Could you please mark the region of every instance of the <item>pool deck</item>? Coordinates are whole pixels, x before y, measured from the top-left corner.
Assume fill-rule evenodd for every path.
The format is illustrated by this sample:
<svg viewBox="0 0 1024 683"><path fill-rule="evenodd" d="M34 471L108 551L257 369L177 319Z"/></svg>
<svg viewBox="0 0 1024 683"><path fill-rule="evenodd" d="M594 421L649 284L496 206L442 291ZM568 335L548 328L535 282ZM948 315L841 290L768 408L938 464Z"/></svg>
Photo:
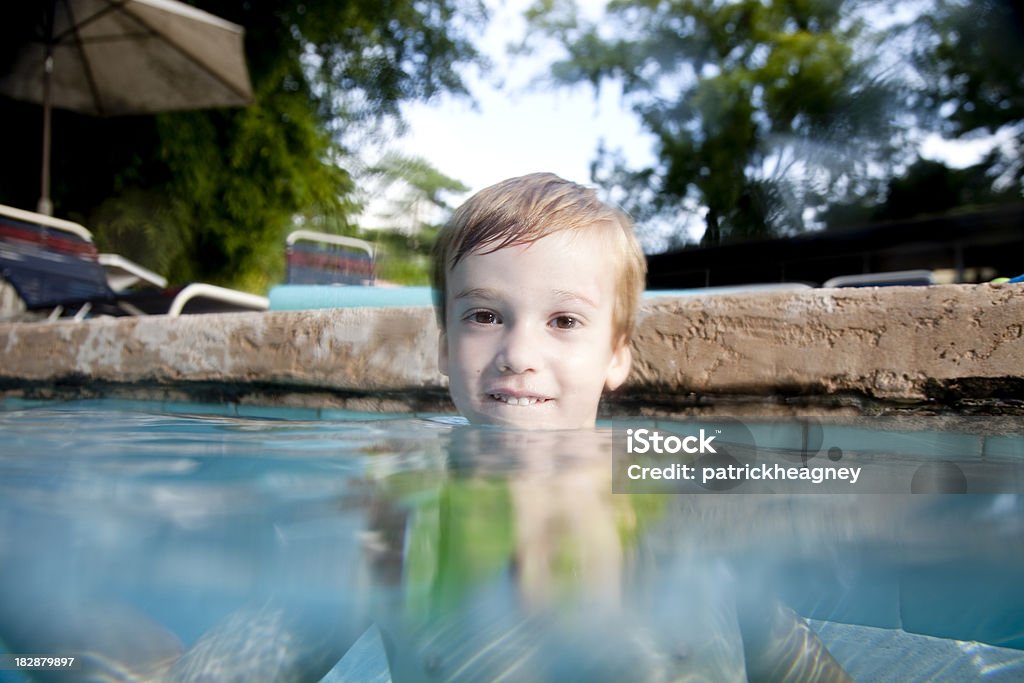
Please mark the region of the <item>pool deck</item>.
<svg viewBox="0 0 1024 683"><path fill-rule="evenodd" d="M628 383L606 402L605 414L800 414L828 412L864 413L909 410L1024 414L1024 285L950 285L946 286L837 289L683 297L645 300L634 341L634 368ZM388 412L452 410L436 364L437 330L431 308L362 308L166 317L102 318L80 322L0 323L0 395L26 397L116 396L140 399L233 402L260 405L339 408Z"/></svg>

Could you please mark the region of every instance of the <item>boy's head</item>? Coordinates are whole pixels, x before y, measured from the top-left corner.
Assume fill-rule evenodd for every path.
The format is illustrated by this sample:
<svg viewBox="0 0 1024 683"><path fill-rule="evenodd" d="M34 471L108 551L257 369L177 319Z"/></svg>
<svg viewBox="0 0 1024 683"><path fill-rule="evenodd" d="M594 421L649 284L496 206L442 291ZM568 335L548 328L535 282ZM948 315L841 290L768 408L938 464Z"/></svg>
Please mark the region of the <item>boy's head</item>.
<svg viewBox="0 0 1024 683"><path fill-rule="evenodd" d="M646 265L627 215L599 201L594 191L550 174L534 174L504 181L479 192L458 209L440 235L435 250L433 281L440 330L439 366L449 378L452 397L459 410L473 422L510 424L525 427L570 428L593 426L602 390L617 388L627 377L631 361L629 346L636 310L645 281Z"/></svg>

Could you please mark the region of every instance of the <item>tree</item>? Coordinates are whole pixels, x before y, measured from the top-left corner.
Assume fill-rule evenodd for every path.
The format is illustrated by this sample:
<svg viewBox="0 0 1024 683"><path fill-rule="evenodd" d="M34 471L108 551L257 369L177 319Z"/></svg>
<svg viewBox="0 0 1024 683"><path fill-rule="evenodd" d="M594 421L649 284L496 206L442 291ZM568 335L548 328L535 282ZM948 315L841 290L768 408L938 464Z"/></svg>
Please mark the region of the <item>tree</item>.
<svg viewBox="0 0 1024 683"><path fill-rule="evenodd" d="M1019 67L1024 61L1024 13L1017 4L1004 0L935 0L919 6L920 12L889 28L892 35L903 35L908 57L903 74L905 110L920 133L937 133L946 138L989 143L989 150L980 161L963 167L950 167L942 160L922 158L916 154L887 181L885 191L876 197L834 204L821 216L830 228L876 220L905 218L1021 201L1024 184L1024 74Z"/></svg>
<svg viewBox="0 0 1024 683"><path fill-rule="evenodd" d="M909 219L925 215L935 215L957 210L1003 204L1019 201L1019 190L994 188L991 173L995 152L979 163L962 169L950 168L942 162L919 158L903 173L888 179L882 201L873 203L861 202L833 204L820 216L828 228L840 228L877 221Z"/></svg>
<svg viewBox="0 0 1024 683"><path fill-rule="evenodd" d="M59 143L54 146L54 201L58 214L82 221L96 233L98 243L167 274L172 281L203 280L260 290L279 277L283 267L283 238L295 220L330 231L351 231L359 208L352 174L359 143L389 122L400 122L400 103L448 92L466 94L457 67L478 59L468 32L486 17L478 0L328 0L312 3L301 0L200 0L192 4L246 27L246 52L257 101L245 109L179 113L105 121L58 112L54 124ZM0 171L0 200L30 206L38 189L27 197L24 169L7 163ZM0 106L5 121L32 131L38 128L38 109L4 99ZM38 158L38 150L19 152L27 160Z"/></svg>
<svg viewBox="0 0 1024 683"><path fill-rule="evenodd" d="M441 225L452 209L446 195L467 193L470 188L460 181L443 174L425 159L391 151L365 172L368 179L365 185L370 188L378 211L371 219L376 224L370 229L363 230L366 237L375 241L378 255L378 277L391 282L409 285L429 285L431 251Z"/></svg>
<svg viewBox="0 0 1024 683"><path fill-rule="evenodd" d="M998 189L1015 188L1018 199L1024 187L1024 70L1024 12L1019 3L1008 0L936 0L935 6L921 16L912 27L920 36L915 42L914 63L922 76L918 102L925 125L953 138L975 138L994 135L999 138L984 166Z"/></svg>
<svg viewBox="0 0 1024 683"><path fill-rule="evenodd" d="M444 174L424 158L390 152L367 170L366 175L372 178L373 193L380 202L381 213L377 216L383 223L376 227L402 233L413 238L426 228L438 227L438 218L451 210L445 195L467 193L470 188L460 181Z"/></svg>
<svg viewBox="0 0 1024 683"><path fill-rule="evenodd" d="M805 227L805 207L815 207L838 195L877 191L877 169L888 164L892 134L889 85L870 48L873 35L854 10L865 3L839 0L658 0L609 2L601 22L585 22L570 3L548 0L534 6L529 17L535 27L560 41L568 55L551 68L557 83L620 81L627 101L656 138L658 162L653 168L631 170L607 153L594 164L595 179L618 187L628 207L642 219L659 218L680 223L681 212L704 210L706 244L736 237L797 232Z"/></svg>

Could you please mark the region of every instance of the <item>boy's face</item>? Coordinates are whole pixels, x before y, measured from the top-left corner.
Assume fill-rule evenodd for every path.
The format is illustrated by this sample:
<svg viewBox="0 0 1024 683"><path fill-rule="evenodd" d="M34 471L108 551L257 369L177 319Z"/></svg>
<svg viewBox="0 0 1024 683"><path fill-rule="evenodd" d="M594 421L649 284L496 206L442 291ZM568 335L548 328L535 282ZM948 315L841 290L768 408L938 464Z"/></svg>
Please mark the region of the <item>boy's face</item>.
<svg viewBox="0 0 1024 683"><path fill-rule="evenodd" d="M449 378L450 392L457 409L472 422L535 428L573 429L594 426L600 396L605 388L614 389L626 379L632 359L628 345L613 339L613 312L616 284L614 259L600 244L599 236L561 231L546 236L530 244L506 247L487 254L474 253L463 258L447 276L447 333L440 338L439 367Z"/></svg>

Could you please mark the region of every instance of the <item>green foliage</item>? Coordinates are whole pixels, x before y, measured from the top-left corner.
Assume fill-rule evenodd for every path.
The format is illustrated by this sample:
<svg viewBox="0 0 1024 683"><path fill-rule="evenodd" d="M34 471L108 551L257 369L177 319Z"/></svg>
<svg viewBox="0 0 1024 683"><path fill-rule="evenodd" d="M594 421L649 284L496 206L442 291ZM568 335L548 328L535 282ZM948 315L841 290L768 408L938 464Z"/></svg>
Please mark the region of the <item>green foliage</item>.
<svg viewBox="0 0 1024 683"><path fill-rule="evenodd" d="M391 152L367 170L366 174L381 213L375 216L382 224L368 233L378 244L378 277L393 283L413 285L428 285L432 247L439 229L452 208L447 195L467 193L469 189L465 184L440 172L425 159Z"/></svg>
<svg viewBox="0 0 1024 683"><path fill-rule="evenodd" d="M999 188L992 185L991 169L998 152L994 152L980 163L963 169L952 169L940 162L920 158L902 174L889 180L884 199L880 204L853 203L832 205L822 218L830 228L849 226L877 221L905 219L1018 202L1021 196L1018 189L1011 187Z"/></svg>
<svg viewBox="0 0 1024 683"><path fill-rule="evenodd" d="M557 83L621 83L625 97L656 141L658 161L649 168L630 169L616 152L600 149L591 174L640 221L674 225L679 233L696 213L703 213L705 243L737 238L794 233L804 229L807 215L820 222L889 218L1021 197L1024 181L1024 13L1010 0L936 0L897 6L869 0L612 0L600 22L585 21L571 0L538 0L527 15L535 30L560 42L566 56L552 65L551 74ZM968 139L998 132L1000 143L980 165L960 171L917 159L917 144L926 130Z"/></svg>
<svg viewBox="0 0 1024 683"><path fill-rule="evenodd" d="M1024 13L1018 4L1003 0L975 0L971 2L938 0L936 9L920 20L934 33L935 38L921 54L921 65L923 69L940 77L930 83L929 93L937 102L952 108L946 118L952 125L952 132L963 135L978 130L994 131L1008 122L1024 120L1024 73L1020 68L1024 60Z"/></svg>
<svg viewBox="0 0 1024 683"><path fill-rule="evenodd" d="M442 209L450 209L445 194L459 194L468 192L470 188L460 181L444 174L423 158L391 152L387 154L375 165L368 170L369 174L377 177L382 181L377 190L385 191L396 183L401 182L408 186L407 198L411 201L422 200Z"/></svg>
<svg viewBox="0 0 1024 683"><path fill-rule="evenodd" d="M915 64L924 77L919 104L924 120L947 135L963 138L1000 132L1004 133L1003 142L988 160L988 171L1002 189L1015 186L1019 196L1024 187L1024 72L1024 12L1018 3L1007 0L937 0L935 8L922 17L914 27L922 38L916 41Z"/></svg>
<svg viewBox="0 0 1024 683"><path fill-rule="evenodd" d="M440 172L425 159L389 151L377 164L368 168L364 174L364 193L374 200L375 218L379 228L403 233L415 237L425 228L437 228L451 209L447 195L467 193L469 189L465 184Z"/></svg>
<svg viewBox="0 0 1024 683"><path fill-rule="evenodd" d="M374 235L366 235L363 239L374 239L377 252L377 278L391 283L405 285L430 285L431 251L438 232L436 228L426 228L412 237L396 231L386 230L374 231Z"/></svg>
<svg viewBox="0 0 1024 683"><path fill-rule="evenodd" d="M189 246L171 265L168 274L175 281L203 280L263 290L283 276L283 241L296 215L333 216L344 222L354 207L345 199L354 189L348 174L331 162L332 142L313 112L301 99L276 89L259 93L257 103L248 108L214 114L199 112L162 115L158 120L161 142L160 155L170 171L170 179L164 186L168 207L184 243Z"/></svg>
<svg viewBox="0 0 1024 683"><path fill-rule="evenodd" d="M642 219L679 220L680 213L705 207L706 243L733 237L791 233L804 228L803 208L817 205L856 185L864 192L870 169L888 164L891 129L887 82L877 77L868 33L852 11L865 3L837 0L657 0L609 2L603 21L588 25L563 5L550 0L530 11L534 26L559 39L568 56L551 67L554 78L563 83L621 80L627 100L657 141L658 162L653 168L631 171L607 153L594 164L595 180L624 189L627 206Z"/></svg>
<svg viewBox="0 0 1024 683"><path fill-rule="evenodd" d="M875 201L854 201L832 205L823 217L830 227L888 219L899 219L1020 201L1024 187L1024 76L1019 66L1024 62L1024 14L1016 4L1003 0L937 0L920 15L891 30L894 35L904 34L912 48L908 65L913 67L905 95L907 110L914 115L918 128L939 133L948 138L974 139L995 134L999 141L979 163L960 169L948 167L941 162L915 157L911 164L888 180L885 190Z"/></svg>

